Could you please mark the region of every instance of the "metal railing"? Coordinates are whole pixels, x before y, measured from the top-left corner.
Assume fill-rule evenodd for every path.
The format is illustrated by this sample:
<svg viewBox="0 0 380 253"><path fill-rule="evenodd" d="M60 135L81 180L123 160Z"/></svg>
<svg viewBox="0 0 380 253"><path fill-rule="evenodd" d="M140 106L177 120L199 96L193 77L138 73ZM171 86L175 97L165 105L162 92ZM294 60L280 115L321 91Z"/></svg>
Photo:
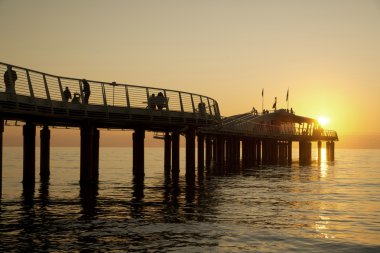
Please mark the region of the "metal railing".
<svg viewBox="0 0 380 253"><path fill-rule="evenodd" d="M220 120L220 113L217 101L209 97L192 93L174 90L125 84L87 80L90 85L91 93L89 98L88 105L93 105L102 106L106 108L119 107L130 109L137 108L146 109L150 109L148 105L149 98L154 94L162 93L165 99L165 103L164 110L172 112L173 111L177 112L192 113L205 117L209 117ZM80 103L83 104L83 95L84 95L82 79L71 78L53 75L0 62L0 77L5 79L0 82L0 93L10 93L6 89L5 81L6 75L10 79L15 78L8 72L6 74L7 69L11 69L15 71L17 75L17 79L13 80L15 87L14 93L18 96L13 96L17 104L17 97L22 96L30 97L32 102L35 99L41 99L50 102L61 102L68 107L72 102L64 102L64 91L66 87L71 91L72 95L77 92L81 98Z"/></svg>
<svg viewBox="0 0 380 253"><path fill-rule="evenodd" d="M234 124L220 125L220 131L246 135L250 136L271 137L289 138L294 137L310 137L321 138L338 139L337 132L332 130L325 130L310 128L301 128L290 125L279 125L262 124L254 122L247 120L248 121L237 122Z"/></svg>

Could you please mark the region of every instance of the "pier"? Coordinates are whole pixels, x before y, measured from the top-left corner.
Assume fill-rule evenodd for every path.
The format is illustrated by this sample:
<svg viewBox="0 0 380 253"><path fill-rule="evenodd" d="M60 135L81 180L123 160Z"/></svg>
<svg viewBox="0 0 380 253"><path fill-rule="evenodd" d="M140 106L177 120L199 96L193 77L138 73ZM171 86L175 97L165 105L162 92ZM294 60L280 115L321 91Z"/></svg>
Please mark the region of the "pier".
<svg viewBox="0 0 380 253"><path fill-rule="evenodd" d="M293 143L298 142L299 162L302 166L312 163L312 142L317 143L318 153L318 160L321 160L321 149L324 142L326 146L327 159L332 162L335 158L335 143L338 139L337 132L330 130L322 129L315 119L296 115L284 109L263 113L252 112L226 117L221 115L217 101L207 96L181 91L109 82L102 82L57 76L0 62L0 76L5 78L0 89L0 197L2 186L2 143L5 121L20 121L23 128L23 185L34 186L36 173L35 154L36 133L40 135L40 176L43 181L48 180L50 173L50 128L55 127L80 128L80 185L97 184L99 177L99 147L100 129L133 130L133 174L136 179L144 180L144 144L146 132L154 132L156 137L164 141L164 172L174 178L178 178L180 169L180 135L185 136L186 158L186 178L190 179L203 174L207 170L213 170L219 174L224 174L230 171L237 171L245 167L263 164L274 165L290 165L292 161ZM86 83L90 85L91 93L87 102L86 95ZM70 90L73 100L67 100L66 86Z"/></svg>

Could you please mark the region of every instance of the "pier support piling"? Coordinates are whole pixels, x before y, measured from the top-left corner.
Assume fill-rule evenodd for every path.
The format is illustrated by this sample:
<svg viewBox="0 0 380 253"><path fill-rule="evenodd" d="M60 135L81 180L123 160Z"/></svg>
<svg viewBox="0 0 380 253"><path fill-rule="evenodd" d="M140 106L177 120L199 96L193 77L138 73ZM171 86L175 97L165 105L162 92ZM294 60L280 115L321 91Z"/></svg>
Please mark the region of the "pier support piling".
<svg viewBox="0 0 380 253"><path fill-rule="evenodd" d="M205 157L206 168L209 169L211 165L212 155L212 141L210 136L206 136L205 140L206 152L206 159Z"/></svg>
<svg viewBox="0 0 380 253"><path fill-rule="evenodd" d="M99 142L100 134L96 127L87 122L80 127L81 142L80 147L80 183L82 184L93 183L97 183L99 178Z"/></svg>
<svg viewBox="0 0 380 253"><path fill-rule="evenodd" d="M300 141L299 144L299 161L300 165L309 165L311 164L312 154L312 143L307 141Z"/></svg>
<svg viewBox="0 0 380 253"><path fill-rule="evenodd" d="M45 181L49 179L50 173L50 131L47 125L45 125L41 131L40 129L40 175L41 181Z"/></svg>
<svg viewBox="0 0 380 253"><path fill-rule="evenodd" d="M224 164L225 160L225 139L223 136L219 136L217 137L216 146L216 159L217 169L219 172L223 171Z"/></svg>
<svg viewBox="0 0 380 253"><path fill-rule="evenodd" d="M204 145L205 139L203 134L202 133L198 133L197 137L198 147L198 174L202 174L204 171Z"/></svg>
<svg viewBox="0 0 380 253"><path fill-rule="evenodd" d="M172 135L172 174L174 178L178 178L179 177L180 167L180 136L178 132L173 132Z"/></svg>
<svg viewBox="0 0 380 253"><path fill-rule="evenodd" d="M195 175L195 129L191 128L189 128L186 132L186 177L194 177Z"/></svg>
<svg viewBox="0 0 380 253"><path fill-rule="evenodd" d="M217 160L217 138L215 135L212 139L212 160L215 164Z"/></svg>
<svg viewBox="0 0 380 253"><path fill-rule="evenodd" d="M319 140L317 144L318 156L318 163L322 162L321 161L321 154L322 142Z"/></svg>
<svg viewBox="0 0 380 253"><path fill-rule="evenodd" d="M287 148L287 154L288 158L287 156L288 165L291 165L292 163L292 141L289 140L287 144L288 145Z"/></svg>
<svg viewBox="0 0 380 253"><path fill-rule="evenodd" d="M243 138L242 141L242 161L243 167L247 167L248 166L247 159L248 154L247 153L247 138Z"/></svg>
<svg viewBox="0 0 380 253"><path fill-rule="evenodd" d="M25 125L23 127L23 184L26 185L33 185L34 187L35 179L35 142L36 130L36 126L34 123L27 121Z"/></svg>
<svg viewBox="0 0 380 253"><path fill-rule="evenodd" d="M241 167L240 166L240 162L241 154L240 155L241 143L240 138L237 137L235 140L235 159L237 168Z"/></svg>
<svg viewBox="0 0 380 253"><path fill-rule="evenodd" d="M2 177L3 159L3 140L4 124L4 120L2 119L0 119L0 200L2 196Z"/></svg>
<svg viewBox="0 0 380 253"><path fill-rule="evenodd" d="M143 178L144 176L144 146L145 130L141 128L136 128L133 134L133 173L134 177Z"/></svg>
<svg viewBox="0 0 380 253"><path fill-rule="evenodd" d="M257 147L256 145L256 160L258 164L261 163L262 159L262 142L261 140L257 140L256 143Z"/></svg>
<svg viewBox="0 0 380 253"><path fill-rule="evenodd" d="M165 172L170 173L171 165L171 137L169 133L167 132L165 133L164 142L164 166Z"/></svg>
<svg viewBox="0 0 380 253"><path fill-rule="evenodd" d="M330 142L326 142L326 160L329 161L331 160L330 153L331 155L330 146Z"/></svg>

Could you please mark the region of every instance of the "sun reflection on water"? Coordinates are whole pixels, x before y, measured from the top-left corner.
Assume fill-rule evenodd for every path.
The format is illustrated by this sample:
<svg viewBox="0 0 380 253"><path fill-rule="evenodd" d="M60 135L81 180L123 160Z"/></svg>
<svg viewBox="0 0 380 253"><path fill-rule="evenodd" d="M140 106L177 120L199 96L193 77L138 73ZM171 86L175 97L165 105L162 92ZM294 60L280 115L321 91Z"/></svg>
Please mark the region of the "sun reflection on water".
<svg viewBox="0 0 380 253"><path fill-rule="evenodd" d="M321 160L319 165L320 169L320 174L321 178L326 178L328 169L327 158L326 154L326 150L327 149L323 148L321 150Z"/></svg>

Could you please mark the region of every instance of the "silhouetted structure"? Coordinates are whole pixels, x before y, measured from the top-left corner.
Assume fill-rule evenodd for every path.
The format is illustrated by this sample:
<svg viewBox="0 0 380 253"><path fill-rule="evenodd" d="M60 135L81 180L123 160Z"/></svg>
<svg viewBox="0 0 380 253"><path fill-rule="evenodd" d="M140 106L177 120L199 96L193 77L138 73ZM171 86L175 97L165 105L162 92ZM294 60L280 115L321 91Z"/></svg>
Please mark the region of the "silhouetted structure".
<svg viewBox="0 0 380 253"><path fill-rule="evenodd" d="M50 173L49 165L50 133L49 126L58 126L79 128L81 137L80 158L80 181L82 186L91 183L97 183L99 176L99 147L100 129L133 129L133 176L140 182L144 177L144 143L146 131L162 132L165 145L165 175L171 174L174 183L178 181L180 165L180 135L185 135L186 157L186 177L188 182L193 182L198 167L198 175L209 172L213 166L215 173L222 175L228 170L239 170L241 158L245 167L255 164L292 163L292 142L299 142L300 164L307 164L311 163L311 142L327 142L328 159L334 160L334 141L338 140L336 132L321 129L318 123L313 119L296 115L283 109L270 113L265 109L261 115L257 111L221 118L217 101L209 97L191 93L165 89L91 81L92 91L91 104L87 104L90 92L80 83L86 84L83 80L56 76L6 64L0 62L0 73L5 73L12 68L18 69L16 75L24 77L18 80L18 93L10 97L7 92L0 87L0 141L2 141L4 120L15 120L25 123L23 127L24 147L24 158L23 181L24 185L34 185L35 177L35 141L36 127L41 126L41 178L48 178ZM63 85L68 89L83 91L83 103L80 103L80 93L75 93L71 103L61 102L68 101L67 94L63 89ZM197 165L195 152L196 142L198 146ZM0 151L0 163L2 158Z"/></svg>

